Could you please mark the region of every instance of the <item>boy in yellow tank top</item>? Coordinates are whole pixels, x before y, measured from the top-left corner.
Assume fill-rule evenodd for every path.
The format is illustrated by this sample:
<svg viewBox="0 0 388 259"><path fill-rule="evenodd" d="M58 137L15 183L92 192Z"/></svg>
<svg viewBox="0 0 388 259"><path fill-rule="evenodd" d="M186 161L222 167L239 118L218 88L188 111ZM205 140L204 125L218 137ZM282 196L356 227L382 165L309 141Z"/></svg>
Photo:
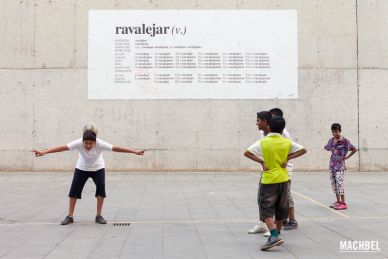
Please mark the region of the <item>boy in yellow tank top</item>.
<svg viewBox="0 0 388 259"><path fill-rule="evenodd" d="M278 236L281 230L283 220L287 219L288 213L288 192L289 176L286 167L288 161L307 153L305 148L289 139L285 138L281 135L285 127L285 121L283 117L273 117L270 121L270 129L271 133L248 148L244 155L252 160L261 164L263 168L263 172L261 180L261 185L259 197L260 201L260 215L270 231L271 235L268 240L260 249L267 250L275 246L282 244L283 240ZM275 223L273 218L275 215Z"/></svg>

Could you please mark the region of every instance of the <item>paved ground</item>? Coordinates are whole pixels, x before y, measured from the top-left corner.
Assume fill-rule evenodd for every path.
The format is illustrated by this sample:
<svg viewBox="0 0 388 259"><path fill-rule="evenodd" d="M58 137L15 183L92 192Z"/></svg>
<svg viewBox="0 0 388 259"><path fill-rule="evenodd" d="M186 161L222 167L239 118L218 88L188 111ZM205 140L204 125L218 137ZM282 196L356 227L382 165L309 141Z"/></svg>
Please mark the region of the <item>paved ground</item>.
<svg viewBox="0 0 388 259"><path fill-rule="evenodd" d="M98 225L93 222L95 213L94 184L90 179L84 190L83 198L76 207L75 224L63 227L58 224L67 213L67 194L71 183L72 173L0 173L0 258L190 258L240 258L381 258L388 257L388 173L348 173L345 180L349 209L339 213L325 206L334 201L327 173L294 173L293 184L294 197L300 226L298 230L283 233L284 245L267 252L260 251L260 246L266 239L260 235L248 235L247 230L255 224L257 215L256 197L258 176L251 173L109 173L107 177L107 198L103 214L110 223L106 225ZM340 240L378 240L381 252L366 253L354 252L340 252ZM114 226L112 222L131 222L130 226Z"/></svg>

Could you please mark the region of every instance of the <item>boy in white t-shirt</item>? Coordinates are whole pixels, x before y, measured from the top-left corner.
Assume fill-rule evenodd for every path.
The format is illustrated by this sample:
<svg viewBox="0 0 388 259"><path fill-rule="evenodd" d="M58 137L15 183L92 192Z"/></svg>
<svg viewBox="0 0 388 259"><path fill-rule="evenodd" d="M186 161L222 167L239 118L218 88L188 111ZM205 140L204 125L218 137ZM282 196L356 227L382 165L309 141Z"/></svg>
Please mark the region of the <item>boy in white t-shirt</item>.
<svg viewBox="0 0 388 259"><path fill-rule="evenodd" d="M256 124L259 130L259 141L270 133L269 125L270 119L271 121L271 116L270 112L266 111L262 111L257 113L257 119ZM268 233L266 225L262 223L262 219L260 214L260 219L256 225L252 228L248 230L248 233L251 234L266 233L267 231ZM261 183L261 176L260 178L257 200L259 206L259 198Z"/></svg>
<svg viewBox="0 0 388 259"><path fill-rule="evenodd" d="M143 150L133 150L122 147L117 147L112 145L97 138L97 131L95 127L91 129L84 128L83 139L78 139L63 146L60 146L42 151L34 150L35 156L43 156L47 154L71 150L77 150L79 153L79 157L77 162L69 195L69 212L65 219L61 223L61 225L66 225L74 222L73 215L77 199L81 199L82 190L86 182L89 178L92 178L96 186L96 191L95 196L97 199L97 212L95 220L97 224L104 224L108 223L101 215L104 199L106 197L105 188L105 165L102 154L103 151L109 151L131 153L138 155L143 155L145 151Z"/></svg>

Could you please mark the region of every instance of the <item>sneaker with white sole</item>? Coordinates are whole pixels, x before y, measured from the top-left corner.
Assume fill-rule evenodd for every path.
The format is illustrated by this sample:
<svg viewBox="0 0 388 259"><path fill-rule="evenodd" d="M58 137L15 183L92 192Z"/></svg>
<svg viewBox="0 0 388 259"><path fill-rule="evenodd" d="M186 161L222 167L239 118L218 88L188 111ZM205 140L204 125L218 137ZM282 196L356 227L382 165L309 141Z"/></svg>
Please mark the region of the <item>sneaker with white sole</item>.
<svg viewBox="0 0 388 259"><path fill-rule="evenodd" d="M277 237L271 236L268 239L268 240L265 244L261 246L261 250L263 250L264 251L269 249L275 246L279 246L279 245L283 244L284 241L279 237L281 236L275 236Z"/></svg>
<svg viewBox="0 0 388 259"><path fill-rule="evenodd" d="M260 223L256 225L253 228L248 231L248 234L254 234L263 233L267 231L267 229L264 225L263 227Z"/></svg>

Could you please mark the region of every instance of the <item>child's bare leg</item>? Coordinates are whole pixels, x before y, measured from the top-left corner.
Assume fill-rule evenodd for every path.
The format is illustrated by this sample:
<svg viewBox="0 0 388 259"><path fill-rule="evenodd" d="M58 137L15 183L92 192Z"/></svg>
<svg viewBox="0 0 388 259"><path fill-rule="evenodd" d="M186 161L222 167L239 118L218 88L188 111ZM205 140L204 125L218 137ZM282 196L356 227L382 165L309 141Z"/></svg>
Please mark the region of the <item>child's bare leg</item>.
<svg viewBox="0 0 388 259"><path fill-rule="evenodd" d="M337 203L338 202L342 202L341 197L339 194L336 194Z"/></svg>
<svg viewBox="0 0 388 259"><path fill-rule="evenodd" d="M342 202L345 203L345 195L340 195L341 197Z"/></svg>
<svg viewBox="0 0 388 259"><path fill-rule="evenodd" d="M282 229L283 224L283 220L275 220L276 230L277 228L278 233L280 233Z"/></svg>
<svg viewBox="0 0 388 259"><path fill-rule="evenodd" d="M268 217L270 218L266 218L265 221L266 224L268 229L271 230L275 229L276 227L274 223L274 221L272 217Z"/></svg>
<svg viewBox="0 0 388 259"><path fill-rule="evenodd" d="M103 205L104 199L104 197L100 196L97 196L97 216L101 215Z"/></svg>
<svg viewBox="0 0 388 259"><path fill-rule="evenodd" d="M293 207L289 207L288 212L288 216L290 221L294 221L296 220L295 217L295 212Z"/></svg>
<svg viewBox="0 0 388 259"><path fill-rule="evenodd" d="M70 197L69 200L69 216L73 217L75 207L77 200L77 198Z"/></svg>

